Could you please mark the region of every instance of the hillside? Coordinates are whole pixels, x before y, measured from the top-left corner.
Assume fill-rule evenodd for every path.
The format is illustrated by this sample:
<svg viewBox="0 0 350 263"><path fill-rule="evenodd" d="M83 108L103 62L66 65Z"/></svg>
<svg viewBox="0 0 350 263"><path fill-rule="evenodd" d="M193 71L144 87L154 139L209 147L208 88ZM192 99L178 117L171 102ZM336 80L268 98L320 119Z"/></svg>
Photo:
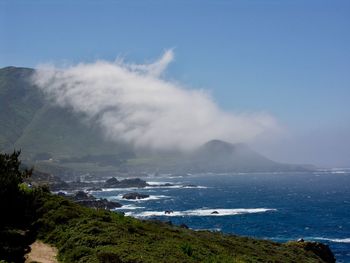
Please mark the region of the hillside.
<svg viewBox="0 0 350 263"><path fill-rule="evenodd" d="M23 262L23 258L28 246L36 240L40 240L52 245L58 249L58 258L60 262L122 263L149 262L237 262L307 262L311 263L334 262L333 254L327 246L313 242L294 242L283 244L268 241L204 231L196 231L182 227L175 226L168 222L141 220L125 216L121 213L83 207L65 198L49 193L45 187L34 187L30 188L22 181L31 174L19 170L18 152L11 155L0 154L0 190L0 207L3 215L0 219L0 261L4 260L10 262Z"/></svg>
<svg viewBox="0 0 350 263"><path fill-rule="evenodd" d="M188 173L208 173L251 172L266 172L281 171L285 172L292 171L304 171L311 168L300 165L284 164L273 161L256 152L245 144L233 144L218 140L213 140L204 144L193 152L185 154L176 152L168 153L160 152L162 153L143 152L138 159L129 160L128 166L129 170L154 172L152 171L165 172L170 171L181 174Z"/></svg>
<svg viewBox="0 0 350 263"><path fill-rule="evenodd" d="M150 173L162 172L167 173L193 173L212 172L223 173L227 172L284 171L304 171L304 167L295 165L281 164L268 159L252 150L248 146L241 144L231 144L217 140L210 141L191 153L185 154L177 152L166 153L162 152L155 153L144 149L135 151L132 146L121 143L115 143L105 140L100 129L85 120L83 116L79 116L68 109L58 107L46 100L39 90L31 83L30 78L35 70L26 68L7 67L0 69L0 151L11 151L15 149L22 149L22 155L26 163L34 165L43 171L62 175L73 176L89 173L96 174L124 174L130 172L137 173L146 171Z"/></svg>
<svg viewBox="0 0 350 263"><path fill-rule="evenodd" d="M43 94L31 84L30 78L34 71L34 69L9 67L0 69L0 150L10 151L14 149L22 149L23 158L27 160L36 160L37 155L44 154L51 156L56 159L64 158L79 157L89 155L113 154L114 155L131 151L129 147L125 145L106 142L98 129L83 122L80 117L68 110L53 106L45 100Z"/></svg>
<svg viewBox="0 0 350 263"><path fill-rule="evenodd" d="M36 113L43 105L43 99L39 92L29 83L29 78L34 70L23 68L8 67L0 70L0 131L0 149L12 148L23 134L26 128L31 122Z"/></svg>
<svg viewBox="0 0 350 263"><path fill-rule="evenodd" d="M248 146L244 144L233 144L218 140L212 140L202 146L193 154L191 162L201 169L203 171L201 172L208 171L216 172L215 171L226 172L235 171L237 172L242 171L248 172L261 171L259 172L274 171L303 170L303 166L284 164L273 161L258 153L253 150Z"/></svg>

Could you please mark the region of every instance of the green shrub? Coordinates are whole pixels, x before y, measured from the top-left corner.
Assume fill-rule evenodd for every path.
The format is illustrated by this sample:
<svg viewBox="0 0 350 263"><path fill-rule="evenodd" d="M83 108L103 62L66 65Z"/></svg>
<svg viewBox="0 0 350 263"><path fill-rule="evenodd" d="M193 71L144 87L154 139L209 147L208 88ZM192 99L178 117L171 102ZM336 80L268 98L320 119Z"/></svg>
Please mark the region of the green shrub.
<svg viewBox="0 0 350 263"><path fill-rule="evenodd" d="M182 248L183 253L191 257L193 254L193 250L191 245L187 243L181 245L181 250Z"/></svg>
<svg viewBox="0 0 350 263"><path fill-rule="evenodd" d="M102 251L104 252L100 252L97 254L98 262L103 263L123 263L123 262L119 257L118 255L112 252L108 252Z"/></svg>
<svg viewBox="0 0 350 263"><path fill-rule="evenodd" d="M90 248L83 246L73 246L69 251L68 249L64 255L64 258L61 258L65 261L63 262L78 262L81 258L85 257L90 256L93 254L93 250Z"/></svg>

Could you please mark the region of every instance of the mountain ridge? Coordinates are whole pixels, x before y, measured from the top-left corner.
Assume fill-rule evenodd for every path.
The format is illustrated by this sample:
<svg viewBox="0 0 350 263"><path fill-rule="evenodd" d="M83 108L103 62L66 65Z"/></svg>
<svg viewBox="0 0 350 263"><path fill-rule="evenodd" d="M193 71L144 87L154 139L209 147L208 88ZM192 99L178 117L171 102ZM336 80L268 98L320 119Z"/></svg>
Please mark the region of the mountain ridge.
<svg viewBox="0 0 350 263"><path fill-rule="evenodd" d="M87 122L83 124L82 117L68 109L58 107L49 103L39 89L37 89L29 79L36 70L28 68L7 67L0 69L0 151L11 151L15 149L22 149L22 155L25 162L32 163L48 172L73 169L79 173L94 172L145 172L152 173L159 172L170 173L235 172L296 171L304 171L305 167L296 165L282 164L271 160L252 150L246 145L241 143L235 144L228 143L217 139L209 141L190 153L182 154L175 152L161 154L146 150L142 151L135 150L132 146L124 143L116 143L107 141L99 127ZM36 160L38 156L52 156L52 161L44 160ZM105 155L109 162L90 161L99 160ZM110 161L115 157L115 165ZM88 160L85 164L83 160Z"/></svg>

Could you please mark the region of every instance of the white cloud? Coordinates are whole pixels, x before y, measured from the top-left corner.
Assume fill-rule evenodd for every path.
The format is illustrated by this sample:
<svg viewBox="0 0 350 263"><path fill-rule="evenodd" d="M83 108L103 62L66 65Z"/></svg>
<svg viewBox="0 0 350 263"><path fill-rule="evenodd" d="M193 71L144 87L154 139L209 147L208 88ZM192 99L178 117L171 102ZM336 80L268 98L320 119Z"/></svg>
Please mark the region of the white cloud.
<svg viewBox="0 0 350 263"><path fill-rule="evenodd" d="M206 91L187 89L178 84L161 78L162 73L174 58L172 50L166 52L159 60L151 64L129 64L122 61L115 62L99 61L88 64L80 64L64 68L58 68L54 66L43 66L39 68L33 79L37 86L58 105L72 108L75 112L82 113L90 120L98 123L109 140L132 143L135 147L146 147L163 150L171 149L190 150L212 139L219 139L231 142L247 142L263 132L277 128L276 121L270 115L263 113L242 113L238 114L223 111L215 104Z"/></svg>

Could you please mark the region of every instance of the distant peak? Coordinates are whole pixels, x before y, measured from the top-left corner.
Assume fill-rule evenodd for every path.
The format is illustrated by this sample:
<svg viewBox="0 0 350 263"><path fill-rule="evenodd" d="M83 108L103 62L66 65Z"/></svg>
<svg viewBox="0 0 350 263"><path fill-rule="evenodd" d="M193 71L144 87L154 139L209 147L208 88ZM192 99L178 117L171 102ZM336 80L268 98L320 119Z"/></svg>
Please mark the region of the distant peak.
<svg viewBox="0 0 350 263"><path fill-rule="evenodd" d="M31 71L35 69L24 67L9 66L5 66L7 67L0 68L0 70L31 70Z"/></svg>
<svg viewBox="0 0 350 263"><path fill-rule="evenodd" d="M232 153L235 149L236 148L235 145L231 144L231 143L220 140L215 139L215 140L208 141L208 142L204 144L201 148L202 151L204 151L212 153L226 153L224 154Z"/></svg>
<svg viewBox="0 0 350 263"><path fill-rule="evenodd" d="M235 143L235 144L224 141L217 139L213 139L204 144L203 146L210 147L222 147L239 148L247 148L248 146L246 144L242 143Z"/></svg>
<svg viewBox="0 0 350 263"><path fill-rule="evenodd" d="M211 140L205 143L204 145L209 145L207 146L214 145L232 145L231 143L217 139L212 139L214 140Z"/></svg>

